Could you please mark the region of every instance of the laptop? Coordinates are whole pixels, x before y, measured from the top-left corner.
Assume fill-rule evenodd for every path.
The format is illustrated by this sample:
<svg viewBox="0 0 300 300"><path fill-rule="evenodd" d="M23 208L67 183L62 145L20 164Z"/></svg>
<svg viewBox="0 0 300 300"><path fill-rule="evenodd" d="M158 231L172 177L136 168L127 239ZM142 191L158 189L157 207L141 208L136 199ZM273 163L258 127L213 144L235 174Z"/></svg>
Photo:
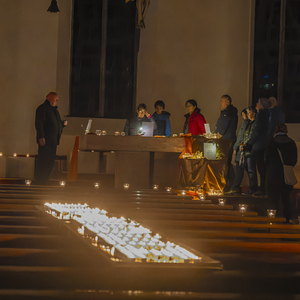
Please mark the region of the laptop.
<svg viewBox="0 0 300 300"><path fill-rule="evenodd" d="M154 125L154 123L152 122L142 122L142 129L143 135L141 136L153 137Z"/></svg>

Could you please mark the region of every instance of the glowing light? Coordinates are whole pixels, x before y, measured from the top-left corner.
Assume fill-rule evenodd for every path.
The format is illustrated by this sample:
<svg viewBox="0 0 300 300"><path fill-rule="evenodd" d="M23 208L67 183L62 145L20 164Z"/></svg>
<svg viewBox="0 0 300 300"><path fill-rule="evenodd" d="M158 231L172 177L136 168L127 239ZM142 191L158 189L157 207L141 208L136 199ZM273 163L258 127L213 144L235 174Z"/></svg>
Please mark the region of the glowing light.
<svg viewBox="0 0 300 300"><path fill-rule="evenodd" d="M60 181L60 185L61 187L65 187L66 183L65 181Z"/></svg>
<svg viewBox="0 0 300 300"><path fill-rule="evenodd" d="M180 190L181 197L182 196L186 196L187 192L186 190Z"/></svg>
<svg viewBox="0 0 300 300"><path fill-rule="evenodd" d="M127 258L132 259L136 262L174 263L193 263L201 261L201 257L197 256L186 249L168 241L166 243L161 240L161 236L158 234L153 235L151 231L134 221L124 218L108 217L107 212L98 208L91 208L86 204L71 204L45 203L45 211L58 219L69 220L75 220L79 225L78 232L82 235L88 237L87 232L91 232L90 236L93 240L93 245L99 248L111 256L111 260L116 261L121 261L120 257L115 257L117 252L123 253ZM105 245L101 244L101 239L105 241Z"/></svg>
<svg viewBox="0 0 300 300"><path fill-rule="evenodd" d="M239 211L242 213L246 212L247 208L247 205L245 204L239 204Z"/></svg>
<svg viewBox="0 0 300 300"><path fill-rule="evenodd" d="M226 201L226 199L220 198L218 200L220 206L224 206Z"/></svg>
<svg viewBox="0 0 300 300"><path fill-rule="evenodd" d="M130 185L129 183L124 183L123 186L124 189L127 190L129 189Z"/></svg>
<svg viewBox="0 0 300 300"><path fill-rule="evenodd" d="M95 185L94 186L96 190L99 189L100 185L101 184L97 182L93 184Z"/></svg>
<svg viewBox="0 0 300 300"><path fill-rule="evenodd" d="M30 157L30 153L29 155L27 152L26 157Z"/></svg>
<svg viewBox="0 0 300 300"><path fill-rule="evenodd" d="M2 154L4 153L0 152L0 157L4 155Z"/></svg>
<svg viewBox="0 0 300 300"><path fill-rule="evenodd" d="M12 155L15 157L18 155L15 153Z"/></svg>
<svg viewBox="0 0 300 300"><path fill-rule="evenodd" d="M267 209L267 213L269 218L275 218L276 214L276 210L274 209Z"/></svg>
<svg viewBox="0 0 300 300"><path fill-rule="evenodd" d="M159 186L158 184L154 184L153 187L154 190L158 190Z"/></svg>
<svg viewBox="0 0 300 300"><path fill-rule="evenodd" d="M166 192L168 192L168 193L172 191L172 187L166 187Z"/></svg>
<svg viewBox="0 0 300 300"><path fill-rule="evenodd" d="M25 182L26 186L30 186L31 184L31 180L25 180Z"/></svg>

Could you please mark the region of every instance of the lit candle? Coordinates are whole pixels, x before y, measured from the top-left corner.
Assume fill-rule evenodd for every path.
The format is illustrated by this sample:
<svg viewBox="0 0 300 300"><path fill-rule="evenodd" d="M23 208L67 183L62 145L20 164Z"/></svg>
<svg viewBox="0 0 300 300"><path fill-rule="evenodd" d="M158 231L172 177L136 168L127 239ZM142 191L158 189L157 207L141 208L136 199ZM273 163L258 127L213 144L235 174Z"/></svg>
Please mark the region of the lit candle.
<svg viewBox="0 0 300 300"><path fill-rule="evenodd" d="M218 200L220 206L224 206L225 205L226 199L221 198L219 199Z"/></svg>
<svg viewBox="0 0 300 300"><path fill-rule="evenodd" d="M181 196L186 196L187 191L185 190L181 190L180 192Z"/></svg>
<svg viewBox="0 0 300 300"><path fill-rule="evenodd" d="M64 181L60 181L60 185L62 188L65 187L66 182Z"/></svg>
<svg viewBox="0 0 300 300"><path fill-rule="evenodd" d="M276 210L274 209L267 209L267 214L269 218L275 218L276 214Z"/></svg>
<svg viewBox="0 0 300 300"><path fill-rule="evenodd" d="M199 199L201 200L205 200L206 198L206 194L203 193L199 195Z"/></svg>
<svg viewBox="0 0 300 300"><path fill-rule="evenodd" d="M27 152L26 157L30 157L30 153L29 155Z"/></svg>
<svg viewBox="0 0 300 300"><path fill-rule="evenodd" d="M115 136L119 136L120 134L119 130L118 132L117 130L115 133Z"/></svg>
<svg viewBox="0 0 300 300"><path fill-rule="evenodd" d="M104 130L102 130L102 135L106 135L106 131Z"/></svg>
<svg viewBox="0 0 300 300"><path fill-rule="evenodd" d="M124 183L123 186L124 189L127 190L129 189L130 185L129 183Z"/></svg>
<svg viewBox="0 0 300 300"><path fill-rule="evenodd" d="M96 135L100 136L101 134L101 130L96 130Z"/></svg>
<svg viewBox="0 0 300 300"><path fill-rule="evenodd" d="M239 204L239 211L242 213L246 212L247 208L247 205L245 204Z"/></svg>
<svg viewBox="0 0 300 300"><path fill-rule="evenodd" d="M158 184L154 184L153 187L154 190L158 190L159 186Z"/></svg>
<svg viewBox="0 0 300 300"><path fill-rule="evenodd" d="M31 180L25 180L25 182L26 186L30 186L31 184Z"/></svg>
<svg viewBox="0 0 300 300"><path fill-rule="evenodd" d="M172 191L172 187L166 187L166 192L168 192L168 193Z"/></svg>
<svg viewBox="0 0 300 300"><path fill-rule="evenodd" d="M18 155L15 153L12 155L15 157Z"/></svg>
<svg viewBox="0 0 300 300"><path fill-rule="evenodd" d="M4 153L0 152L0 156L3 156L3 154Z"/></svg>
<svg viewBox="0 0 300 300"><path fill-rule="evenodd" d="M125 132L121 132L121 136L125 136L127 134Z"/></svg>
<svg viewBox="0 0 300 300"><path fill-rule="evenodd" d="M99 189L100 185L101 184L97 182L93 184L95 185L94 186L96 190Z"/></svg>

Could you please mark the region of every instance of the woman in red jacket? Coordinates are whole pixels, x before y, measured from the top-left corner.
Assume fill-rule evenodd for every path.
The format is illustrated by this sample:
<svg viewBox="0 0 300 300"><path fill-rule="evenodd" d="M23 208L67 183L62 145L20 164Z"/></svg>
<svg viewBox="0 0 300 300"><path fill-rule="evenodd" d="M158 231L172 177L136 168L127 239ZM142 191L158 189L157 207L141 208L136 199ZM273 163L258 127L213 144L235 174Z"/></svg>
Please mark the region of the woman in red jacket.
<svg viewBox="0 0 300 300"><path fill-rule="evenodd" d="M195 100L191 99L187 101L185 105L187 109L188 113L188 114L185 115L186 119L183 130L184 130L185 135L187 133L191 133L194 135L201 135L205 133L205 128L204 123L205 125L206 121L204 117L200 112L200 110L197 106L197 102Z"/></svg>

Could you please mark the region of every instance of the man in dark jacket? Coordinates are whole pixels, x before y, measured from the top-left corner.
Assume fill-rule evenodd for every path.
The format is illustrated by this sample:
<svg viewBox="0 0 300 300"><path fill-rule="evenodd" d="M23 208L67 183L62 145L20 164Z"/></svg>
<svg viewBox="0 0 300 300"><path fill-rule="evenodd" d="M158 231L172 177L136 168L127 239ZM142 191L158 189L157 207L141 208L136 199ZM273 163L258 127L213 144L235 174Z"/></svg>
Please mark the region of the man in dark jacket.
<svg viewBox="0 0 300 300"><path fill-rule="evenodd" d="M230 96L225 94L226 95L221 96L220 102L221 112L215 128L215 132L220 134L224 139L230 139L234 140L233 145L237 137L236 138L236 134L238 119L238 110L232 104L232 100ZM229 190L233 183L234 177L234 171L233 167L231 163L233 151L232 147L228 153L228 171L225 177L226 181L226 186L224 190L225 192Z"/></svg>
<svg viewBox="0 0 300 300"><path fill-rule="evenodd" d="M216 125L215 132L220 134L223 138L236 140L236 134L238 119L238 111L232 104L232 100L230 96L228 95L223 95L220 100L221 113Z"/></svg>
<svg viewBox="0 0 300 300"><path fill-rule="evenodd" d="M57 145L59 145L60 138L63 130L63 127L67 125L67 121L62 121L59 113L57 109L58 97L57 93L51 91L47 96L45 102L38 107L36 111L35 126L37 133L36 137L38 145L38 157L36 169L35 179L37 184L46 184L49 179L52 170L55 162L56 153Z"/></svg>

